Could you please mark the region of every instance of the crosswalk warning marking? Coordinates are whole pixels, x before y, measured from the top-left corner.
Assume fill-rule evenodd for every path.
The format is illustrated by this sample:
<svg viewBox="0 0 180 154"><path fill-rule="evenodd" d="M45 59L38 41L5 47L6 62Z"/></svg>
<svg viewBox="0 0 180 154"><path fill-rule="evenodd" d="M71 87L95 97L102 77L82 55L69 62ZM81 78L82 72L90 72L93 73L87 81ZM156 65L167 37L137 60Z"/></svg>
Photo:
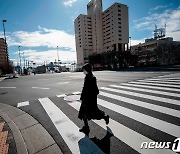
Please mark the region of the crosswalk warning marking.
<svg viewBox="0 0 180 154"><path fill-rule="evenodd" d="M133 148L135 150L142 154L173 154L175 153L168 149L141 149L141 143L146 142L152 142L154 141L144 136L129 128L123 125L112 119L110 119L110 121L108 125L115 137L116 137L120 140L125 143L129 146ZM104 121L105 120L91 120L101 127L106 130L106 125ZM71 106L78 111L80 107L81 103L78 101L74 101L73 103L69 103L70 107Z"/></svg>
<svg viewBox="0 0 180 154"><path fill-rule="evenodd" d="M39 99L40 102L43 107L52 121L56 128L60 134L71 151L72 153L76 154L80 154L82 149L84 153L94 153L103 154L103 153L99 147L95 144L86 136L82 133L79 132L79 128L60 110L49 98L43 98ZM83 143L82 141L83 139Z"/></svg>

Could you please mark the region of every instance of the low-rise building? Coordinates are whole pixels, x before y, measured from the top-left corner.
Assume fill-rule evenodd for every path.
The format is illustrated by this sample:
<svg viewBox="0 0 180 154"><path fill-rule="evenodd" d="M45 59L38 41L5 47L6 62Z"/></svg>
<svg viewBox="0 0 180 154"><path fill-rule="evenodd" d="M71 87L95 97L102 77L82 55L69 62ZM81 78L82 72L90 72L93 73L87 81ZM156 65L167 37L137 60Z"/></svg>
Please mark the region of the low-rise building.
<svg viewBox="0 0 180 154"><path fill-rule="evenodd" d="M131 46L131 54L139 56L138 57L138 63L140 66L147 65L167 65L176 64L180 63L180 42L175 41L174 42L172 37L165 37L167 38L155 39L156 38L147 39L146 38L145 43L141 43L137 45Z"/></svg>

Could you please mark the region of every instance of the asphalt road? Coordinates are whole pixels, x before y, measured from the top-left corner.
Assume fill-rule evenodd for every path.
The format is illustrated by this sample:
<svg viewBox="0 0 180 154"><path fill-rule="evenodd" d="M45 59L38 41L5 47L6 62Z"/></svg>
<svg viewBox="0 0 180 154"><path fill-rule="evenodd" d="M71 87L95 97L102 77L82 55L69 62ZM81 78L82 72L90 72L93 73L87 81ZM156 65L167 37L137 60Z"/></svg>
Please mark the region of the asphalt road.
<svg viewBox="0 0 180 154"><path fill-rule="evenodd" d="M100 149L106 153L123 153L127 154L146 153L172 153L172 150L162 149L141 149L140 147L142 142L147 141L148 143L152 141L161 142L174 142L175 139L180 136L180 72L123 72L102 71L98 72L94 72L94 74L97 78L99 88L101 92L98 98L99 108L106 112L111 118L110 123L107 128L104 121L89 121L91 131L89 137L82 137L82 133L79 134L78 129L82 127L83 123L77 118L79 105L78 101L74 102L65 100L66 99L74 99L80 96L78 95L74 95L73 92L80 92L82 88L84 75L82 72L74 73L49 74L25 76L13 79L7 79L0 82L0 102L17 107L19 104L19 108L27 112L40 122L48 131L55 140L64 153L75 153L79 150L82 153L93 148L97 150ZM84 148L85 143L91 146ZM65 125L63 125L63 121L67 121ZM67 137L67 133L69 133L69 137ZM93 140L93 144L89 143ZM110 133L107 132L112 132L114 136Z"/></svg>

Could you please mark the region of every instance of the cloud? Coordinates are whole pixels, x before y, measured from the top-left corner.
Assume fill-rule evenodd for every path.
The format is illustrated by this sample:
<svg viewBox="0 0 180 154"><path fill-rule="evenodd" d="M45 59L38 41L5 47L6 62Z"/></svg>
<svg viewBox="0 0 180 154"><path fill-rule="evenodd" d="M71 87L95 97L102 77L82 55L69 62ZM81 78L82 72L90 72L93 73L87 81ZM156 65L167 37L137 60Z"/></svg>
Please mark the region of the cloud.
<svg viewBox="0 0 180 154"><path fill-rule="evenodd" d="M57 62L57 50L44 50L42 51L34 50L28 49L30 50L23 50L21 51L22 65L23 63L23 54L24 52L24 56L26 60L35 62L35 63L39 64L43 64L44 62L45 61L49 63L50 62L54 62L56 60ZM62 62L65 61L75 61L76 57L76 53L74 52L69 52L61 50L59 50L59 58ZM19 52L18 51L13 54L17 54L17 57ZM17 63L17 60L16 61Z"/></svg>
<svg viewBox="0 0 180 154"><path fill-rule="evenodd" d="M33 32L21 31L16 31L12 33L12 34L8 36L7 41L9 46L18 46L18 45L26 47L42 47L42 46L50 48L56 48L57 46L67 48L71 49L69 50L71 51L75 51L75 39L74 35L72 35L60 30L51 29L43 28L39 26L38 30Z"/></svg>
<svg viewBox="0 0 180 154"><path fill-rule="evenodd" d="M79 0L66 0L66 1L62 3L66 6L73 6L71 5Z"/></svg>
<svg viewBox="0 0 180 154"><path fill-rule="evenodd" d="M136 45L140 43L144 43L144 40L146 39L133 40L135 39L131 40L131 46Z"/></svg>
<svg viewBox="0 0 180 154"><path fill-rule="evenodd" d="M59 56L61 61L68 61L66 60L72 61L76 60L76 56L75 39L74 35L73 35L61 30L43 28L39 26L37 30L31 32L27 31L16 31L11 33L9 32L5 33L7 34L7 41L9 48L10 52L11 50L10 57L12 59L17 59L18 55L18 51L15 51L14 48L18 49L17 46L21 46L21 55L24 51L25 58L28 60L37 62L41 62L48 61L48 62L57 60L57 47L58 45ZM0 31L0 36L4 37L2 31L1 33ZM22 50L24 49L29 49L27 50Z"/></svg>
<svg viewBox="0 0 180 154"><path fill-rule="evenodd" d="M161 13L150 13L149 16L144 17L133 21L135 25L134 28L141 31L146 30L153 31L155 29L155 25L156 23L159 28L161 27L165 27L165 23L166 25L166 36L175 38L173 39L179 41L180 41L180 26L179 28L180 22L180 7L177 8L173 10L172 9L168 9L164 11Z"/></svg>
<svg viewBox="0 0 180 154"><path fill-rule="evenodd" d="M171 5L173 5L171 4L169 5L160 5L150 9L152 11L158 10L159 9L166 8Z"/></svg>

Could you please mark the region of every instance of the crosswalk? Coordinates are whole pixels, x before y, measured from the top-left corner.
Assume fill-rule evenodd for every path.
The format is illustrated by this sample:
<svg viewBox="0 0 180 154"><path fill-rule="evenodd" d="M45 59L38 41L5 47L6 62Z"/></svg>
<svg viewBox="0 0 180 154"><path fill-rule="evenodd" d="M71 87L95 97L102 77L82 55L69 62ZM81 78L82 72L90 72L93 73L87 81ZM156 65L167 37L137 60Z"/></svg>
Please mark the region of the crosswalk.
<svg viewBox="0 0 180 154"><path fill-rule="evenodd" d="M46 116L48 116L52 124L55 128L58 134L64 140L61 142L69 148L63 152L76 154L81 153L85 154L94 153L100 154L103 153L121 153L134 154L138 153L147 154L171 154L175 153L171 147L175 139L180 137L180 73L173 73L173 74L133 81L126 83L121 83L100 88L100 93L98 97L98 104L100 108L110 115L110 122L107 128L103 120L92 120L90 123L91 132L89 137L78 131L81 126L80 122L77 118L79 108L82 103L78 100L80 92L76 92L69 94L58 95L50 98L39 98L36 102L45 112ZM156 143L171 142L171 146L167 148L154 148L151 146L148 148L141 148L141 144L145 142L148 143ZM17 107L24 109L28 106L35 105L32 103L27 101L25 102L18 103ZM112 134L111 138L106 137L102 138L102 132ZM100 138L97 143L90 137L97 136ZM104 146L99 144L101 141Z"/></svg>

